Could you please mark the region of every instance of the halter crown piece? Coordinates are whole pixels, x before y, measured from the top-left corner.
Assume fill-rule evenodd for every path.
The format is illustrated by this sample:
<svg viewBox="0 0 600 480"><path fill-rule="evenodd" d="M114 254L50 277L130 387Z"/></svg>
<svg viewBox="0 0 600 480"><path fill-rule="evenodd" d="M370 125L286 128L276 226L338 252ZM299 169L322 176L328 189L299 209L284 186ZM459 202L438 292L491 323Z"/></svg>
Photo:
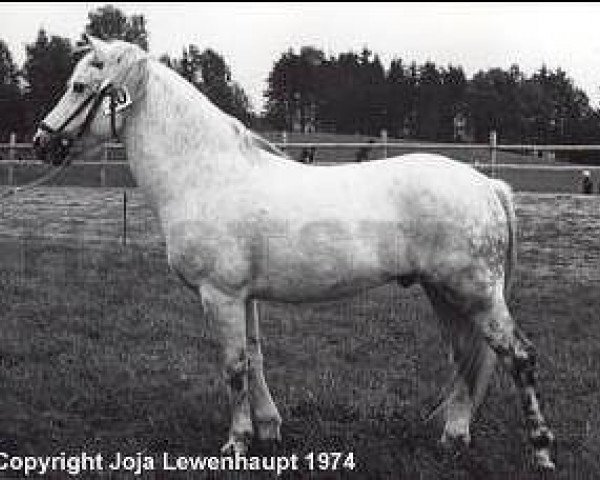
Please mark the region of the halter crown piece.
<svg viewBox="0 0 600 480"><path fill-rule="evenodd" d="M90 94L63 122L57 129L53 129L44 122L40 123L39 127L43 130L53 135L61 134L69 124L92 102L92 106L78 131L76 137L77 139L82 137L96 114L104 98L109 98L109 110L111 126L111 134L114 140L118 140L118 135L116 129L116 117L118 101L123 98L128 99L128 95L121 93L120 89L115 88L111 81L107 79L100 86L95 88ZM63 146L68 149L72 141L65 137L61 142L66 142Z"/></svg>
<svg viewBox="0 0 600 480"><path fill-rule="evenodd" d="M39 124L40 129L53 137L52 148L56 154L56 158L61 158L63 162L68 161L68 154L73 142L85 134L96 115L104 100L109 99L103 113L110 118L111 141L119 141L117 130L116 114L128 107L133 103L125 83L131 71L121 71L109 76L102 81L92 83L88 85L90 93L58 127L54 127L43 121ZM101 70L104 64L103 58L98 57L98 53L102 55L102 43L90 36L84 36L86 44L79 47L79 52L97 50L96 55L90 64ZM88 109L81 124L76 130L74 135L68 135L64 132L72 122ZM85 85L77 82L73 82L73 89L78 92L83 92ZM146 60L148 56L144 56L142 60ZM122 60L119 56L117 64ZM138 63L136 60L132 68Z"/></svg>

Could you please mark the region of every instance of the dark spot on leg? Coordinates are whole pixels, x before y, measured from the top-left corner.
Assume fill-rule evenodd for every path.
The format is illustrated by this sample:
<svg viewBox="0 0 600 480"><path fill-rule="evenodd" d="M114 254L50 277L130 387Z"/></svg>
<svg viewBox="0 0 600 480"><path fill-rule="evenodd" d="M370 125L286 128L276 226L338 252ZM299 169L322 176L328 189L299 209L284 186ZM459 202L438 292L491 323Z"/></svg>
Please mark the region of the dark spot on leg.
<svg viewBox="0 0 600 480"><path fill-rule="evenodd" d="M553 437L550 431L546 426L541 427L530 435L530 440L534 448L538 449L551 448L553 441Z"/></svg>
<svg viewBox="0 0 600 480"><path fill-rule="evenodd" d="M246 375L249 370L248 360L246 356L246 352L242 350L239 355L239 360L228 368L227 374L229 382L231 388L234 392L239 393L243 391L245 387L245 383Z"/></svg>
<svg viewBox="0 0 600 480"><path fill-rule="evenodd" d="M401 287L406 288L412 286L417 280L417 275L413 274L409 275L408 275L397 277L397 282Z"/></svg>
<svg viewBox="0 0 600 480"><path fill-rule="evenodd" d="M230 381L230 385L233 390L237 392L241 391L242 390L244 385L242 373L237 373L232 376Z"/></svg>

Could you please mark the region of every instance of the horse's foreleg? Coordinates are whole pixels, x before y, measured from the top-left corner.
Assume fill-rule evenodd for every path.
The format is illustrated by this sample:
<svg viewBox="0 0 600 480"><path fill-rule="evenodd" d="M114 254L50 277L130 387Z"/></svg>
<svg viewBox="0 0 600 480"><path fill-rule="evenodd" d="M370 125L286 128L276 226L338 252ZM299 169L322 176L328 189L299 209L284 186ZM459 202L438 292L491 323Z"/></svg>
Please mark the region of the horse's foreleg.
<svg viewBox="0 0 600 480"><path fill-rule="evenodd" d="M259 328L259 320L258 303L255 301L247 301L246 309L249 367L249 386L250 402L256 434L260 440L275 440L279 441L281 439L280 432L281 418L276 406L274 403L265 379L263 371L263 356L261 350Z"/></svg>
<svg viewBox="0 0 600 480"><path fill-rule="evenodd" d="M248 367L245 300L229 296L212 287L204 286L200 288L203 305L208 312L213 316L217 334L221 347L224 377L228 388L231 407L231 424L228 442L222 447L222 452L226 454L238 453L244 455L247 451L248 445L253 433L248 393Z"/></svg>
<svg viewBox="0 0 600 480"><path fill-rule="evenodd" d="M554 437L547 425L542 413L536 389L536 361L535 350L532 343L516 328L503 298L501 298L487 311L480 314L476 317L485 338L489 345L503 361L503 363L512 376L520 394L526 421L526 426L529 439L534 449L535 462L540 468L550 469L554 468L550 453Z"/></svg>

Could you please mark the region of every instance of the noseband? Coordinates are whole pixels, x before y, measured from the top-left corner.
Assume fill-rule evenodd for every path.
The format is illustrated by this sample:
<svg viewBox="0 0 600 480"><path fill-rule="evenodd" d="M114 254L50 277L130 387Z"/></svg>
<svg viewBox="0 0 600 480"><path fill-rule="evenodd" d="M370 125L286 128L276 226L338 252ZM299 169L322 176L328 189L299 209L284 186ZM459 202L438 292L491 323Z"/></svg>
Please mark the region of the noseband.
<svg viewBox="0 0 600 480"><path fill-rule="evenodd" d="M42 121L39 125L40 129L55 137L61 134L66 128L88 105L93 104L90 109L75 138L80 138L85 132L94 117L104 98L108 97L110 101L111 133L114 139L118 139L116 128L116 114L117 100L119 97L119 92L110 82L106 82L90 94L60 126L56 129L54 129ZM64 162L59 168L51 171L40 178L29 183L15 188L11 188L4 192L0 193L0 199L4 199L12 196L40 185L54 178L67 168L70 162ZM62 139L64 147L70 145L71 141L66 137Z"/></svg>
<svg viewBox="0 0 600 480"><path fill-rule="evenodd" d="M110 101L110 111L111 133L114 140L118 138L116 130L116 112L117 98L119 94L117 89L110 82L106 82L90 94L73 112L70 116L66 118L56 130L42 121L38 127L51 135L57 135L63 132L70 123L82 113L88 105L92 105L84 121L77 132L76 138L82 137L93 119L104 98L108 97Z"/></svg>

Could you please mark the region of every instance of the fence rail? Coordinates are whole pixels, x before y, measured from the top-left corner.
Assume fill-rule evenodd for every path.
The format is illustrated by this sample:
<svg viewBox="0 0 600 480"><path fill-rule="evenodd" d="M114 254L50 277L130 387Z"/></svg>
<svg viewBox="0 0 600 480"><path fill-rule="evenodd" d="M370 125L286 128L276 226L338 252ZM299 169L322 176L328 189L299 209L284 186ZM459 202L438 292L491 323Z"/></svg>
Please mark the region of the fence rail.
<svg viewBox="0 0 600 480"><path fill-rule="evenodd" d="M338 148L356 148L422 150L442 149L447 150L519 151L526 152L565 152L600 151L600 144L579 145L575 144L552 144L548 145L532 144L464 143L422 142L398 141L356 142L296 142L276 141L272 144L280 148L323 148L327 149ZM19 154L28 153L30 157L33 150L32 143L0 143L0 158L3 163L12 160L18 160L13 157ZM119 156L124 150L122 144L108 142L104 144L105 150L105 157L102 162L110 161L112 163L127 163L123 154L123 159L110 160L111 154ZM100 162L86 159L85 164L102 163ZM9 155L1 155L5 151Z"/></svg>
<svg viewBox="0 0 600 480"><path fill-rule="evenodd" d="M474 166L482 169L491 170L491 175L495 176L498 169L508 169L513 170L534 168L552 171L579 170L583 168L595 171L600 169L600 165L562 164L554 164L550 161L532 163L526 159L509 163L498 160L498 152L508 152L537 155L543 152L600 152L600 144L579 145L498 144L496 132L490 132L490 143L450 143L389 140L383 131L382 136L375 141L363 142L303 142L287 142L287 134L282 134L283 141L271 142L282 150L293 151L308 149L345 151L344 155L338 155L337 162L330 159L313 162L322 165L350 162L353 160L347 156L348 150L366 149L386 159L392 151L405 150L415 150L424 151L431 150L485 152L483 160L469 160ZM11 181L14 177L13 168L24 163L38 165L43 163L36 159L31 143L16 142L14 137L11 137L11 143L0 144L0 165L6 165L9 169L8 176ZM90 159L81 158L74 162L72 166L100 166L101 185L105 184L106 166L127 165L123 146L119 143L106 142L102 153Z"/></svg>
<svg viewBox="0 0 600 480"><path fill-rule="evenodd" d="M366 149L381 153L384 158L389 156L390 151L405 150L425 151L429 150L483 152L489 161L470 161L473 166L495 177L500 171L503 179L508 177L526 189L534 181L543 191L570 192L579 191L580 172L583 168L594 172L594 176L600 176L600 165L555 164L549 163L532 163L523 158L524 162L512 163L498 162L497 152L532 152L536 157L538 152L573 152L600 151L600 145L545 145L523 144L498 144L496 135L490 135L490 143L461 143L409 142L389 141L385 136L375 142L272 142L275 146L288 151L302 151L313 148L326 150L331 160L332 150ZM71 165L76 168L74 176L89 177L91 172L81 172L80 167L91 166L99 167L99 183L101 187L107 186L107 170L111 167L120 166L124 169L128 164L123 146L118 143L106 143L95 157L77 159ZM12 143L0 145L0 166L6 166L6 184L15 185L15 173L23 172L25 165L43 165L43 161L36 159L31 143ZM122 241L125 246L127 239L127 190L123 189ZM313 163L321 165L345 163L338 158L337 162L318 161ZM528 174L527 170L535 170Z"/></svg>

